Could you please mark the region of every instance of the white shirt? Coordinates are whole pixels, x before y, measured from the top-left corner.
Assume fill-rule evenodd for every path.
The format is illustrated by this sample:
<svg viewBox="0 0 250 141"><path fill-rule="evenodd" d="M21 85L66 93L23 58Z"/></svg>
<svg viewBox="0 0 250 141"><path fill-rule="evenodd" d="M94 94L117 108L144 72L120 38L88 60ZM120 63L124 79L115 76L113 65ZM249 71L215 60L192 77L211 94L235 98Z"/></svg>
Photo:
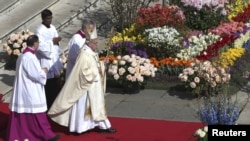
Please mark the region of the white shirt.
<svg viewBox="0 0 250 141"><path fill-rule="evenodd" d="M60 55L62 52L59 46L60 45L54 45L52 40L53 40L54 37L58 37L58 33L55 27L56 26L50 25L50 28L47 28L45 25L41 24L37 27L35 33L39 38L40 44L39 42L39 47L37 51L37 56L40 61L42 67L46 67L50 70L49 71L47 75L47 78L53 78L57 75L58 77L60 74L60 72L63 67L63 65L61 61L60 60Z"/></svg>

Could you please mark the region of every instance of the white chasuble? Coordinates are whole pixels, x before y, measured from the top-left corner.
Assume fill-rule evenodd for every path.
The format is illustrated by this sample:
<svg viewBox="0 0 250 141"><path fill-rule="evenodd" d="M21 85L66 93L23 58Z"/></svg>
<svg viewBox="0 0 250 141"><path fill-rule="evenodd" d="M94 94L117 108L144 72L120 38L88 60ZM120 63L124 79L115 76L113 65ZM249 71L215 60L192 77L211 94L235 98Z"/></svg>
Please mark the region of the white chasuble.
<svg viewBox="0 0 250 141"><path fill-rule="evenodd" d="M52 106L48 112L48 114L51 118L54 121L61 125L69 127L69 123L70 117L73 113L70 113L72 108L78 101L78 100L84 96L86 96L89 102L90 107L95 100L95 98L100 105L100 106L95 107L94 105L93 110L91 106L91 112L94 116L95 114L95 119L100 120L106 120L107 118L105 112L103 112L104 108L104 102L103 98L97 98L95 97L97 94L94 96L89 96L90 94L86 95L88 91L94 91L90 89L96 89L103 90L102 86L98 86L100 87L92 86L100 80L98 65L95 56L96 55L89 47L85 46L80 49L80 50L76 63L73 68L71 73L70 74L58 96L55 100ZM100 92L101 96L102 97L103 93L104 92ZM84 112L82 115L84 119ZM87 105L81 105L83 107ZM98 110L103 109L100 111ZM90 99L93 98L94 97L94 99Z"/></svg>

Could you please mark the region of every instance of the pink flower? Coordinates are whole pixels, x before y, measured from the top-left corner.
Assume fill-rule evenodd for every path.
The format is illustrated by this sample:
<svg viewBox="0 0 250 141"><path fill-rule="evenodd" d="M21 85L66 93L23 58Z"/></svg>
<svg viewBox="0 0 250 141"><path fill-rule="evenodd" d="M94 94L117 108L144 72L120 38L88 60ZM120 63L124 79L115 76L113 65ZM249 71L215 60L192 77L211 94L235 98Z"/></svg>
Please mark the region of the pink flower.
<svg viewBox="0 0 250 141"><path fill-rule="evenodd" d="M190 87L192 88L196 88L196 83L194 82L190 82Z"/></svg>

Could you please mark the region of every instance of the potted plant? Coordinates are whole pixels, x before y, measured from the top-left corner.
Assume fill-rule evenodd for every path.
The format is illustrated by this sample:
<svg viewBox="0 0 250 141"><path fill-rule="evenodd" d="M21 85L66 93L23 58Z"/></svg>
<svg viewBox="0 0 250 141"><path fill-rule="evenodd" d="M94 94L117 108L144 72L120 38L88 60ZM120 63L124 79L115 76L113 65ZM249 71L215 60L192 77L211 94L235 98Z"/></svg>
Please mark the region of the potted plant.
<svg viewBox="0 0 250 141"><path fill-rule="evenodd" d="M129 55L127 55L121 56L119 55L114 58L108 65L108 73L111 77L113 80L117 81L127 94L128 93L137 93L139 92L141 87L145 86L148 78L153 77L155 77L156 67L151 63L149 59L144 58L133 54Z"/></svg>

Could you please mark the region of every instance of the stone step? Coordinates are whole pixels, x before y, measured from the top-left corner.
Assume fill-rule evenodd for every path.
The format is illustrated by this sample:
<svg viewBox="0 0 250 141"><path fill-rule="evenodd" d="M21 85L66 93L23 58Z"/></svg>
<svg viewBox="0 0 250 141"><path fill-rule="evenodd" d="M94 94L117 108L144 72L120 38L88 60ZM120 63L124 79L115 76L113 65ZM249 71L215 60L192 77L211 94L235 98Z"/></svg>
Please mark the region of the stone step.
<svg viewBox="0 0 250 141"><path fill-rule="evenodd" d="M22 27L22 26L26 24L35 17L39 15L43 9L48 8L55 4L56 3L60 1L58 0L26 0L24 1L8 13L1 15L0 20L1 24L0 29L0 40L3 41L8 35Z"/></svg>
<svg viewBox="0 0 250 141"><path fill-rule="evenodd" d="M9 12L21 3L21 0L0 0L0 15L4 14L8 12Z"/></svg>

